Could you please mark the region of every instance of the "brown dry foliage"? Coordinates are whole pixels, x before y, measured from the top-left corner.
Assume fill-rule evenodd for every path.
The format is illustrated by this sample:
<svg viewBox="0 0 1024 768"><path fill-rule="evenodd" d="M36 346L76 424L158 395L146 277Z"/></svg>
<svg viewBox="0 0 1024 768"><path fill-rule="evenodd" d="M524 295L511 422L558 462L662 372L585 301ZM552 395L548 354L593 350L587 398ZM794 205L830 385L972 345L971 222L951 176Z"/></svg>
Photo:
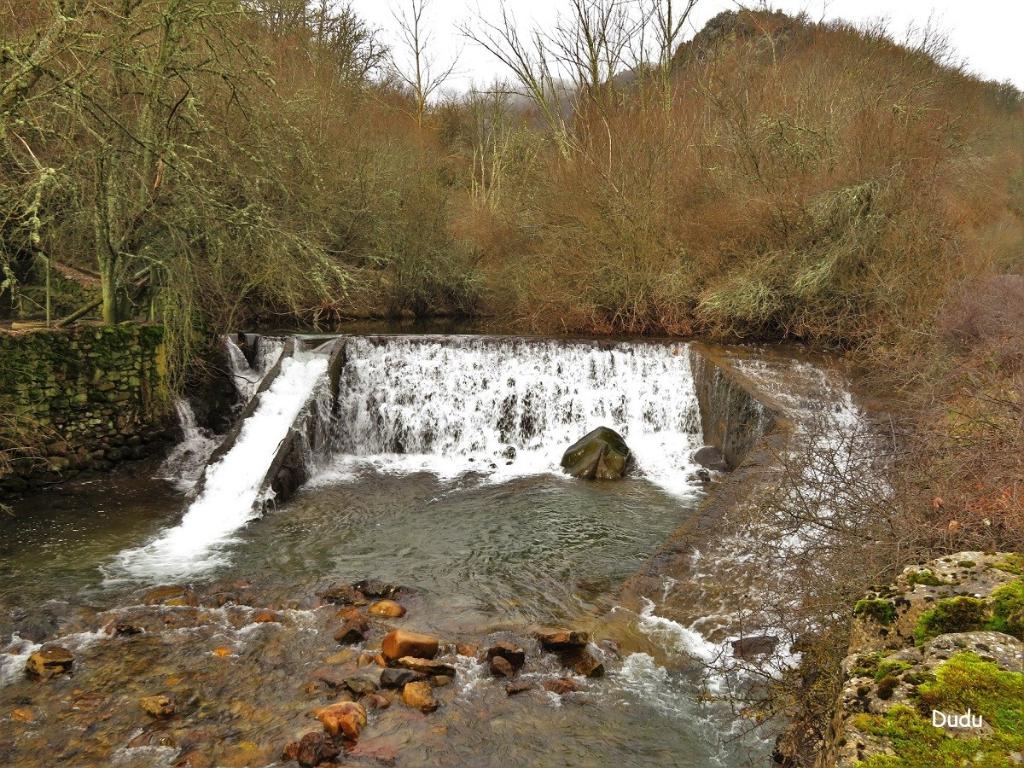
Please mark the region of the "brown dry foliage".
<svg viewBox="0 0 1024 768"><path fill-rule="evenodd" d="M1023 229L1020 215L1009 215L1005 191L1022 166L1020 106L1001 102L999 91L933 59L926 51L900 47L879 32L801 22L708 47L701 56L681 57L669 106L654 83L642 84L576 119L572 154L549 153L533 178L539 187L532 208L505 216L522 220L530 235L526 253L504 271L502 283L518 286L518 315L534 328L592 332L699 332L734 338L799 338L848 347L926 326L954 282L987 271L1002 251L1019 249Z"/></svg>

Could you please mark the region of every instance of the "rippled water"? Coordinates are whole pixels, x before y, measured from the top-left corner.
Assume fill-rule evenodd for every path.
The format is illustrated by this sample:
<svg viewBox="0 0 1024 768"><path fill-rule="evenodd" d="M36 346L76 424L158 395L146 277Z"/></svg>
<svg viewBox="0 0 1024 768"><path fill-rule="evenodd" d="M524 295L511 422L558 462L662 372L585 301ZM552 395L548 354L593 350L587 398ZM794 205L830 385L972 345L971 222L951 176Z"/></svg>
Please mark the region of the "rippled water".
<svg viewBox="0 0 1024 768"><path fill-rule="evenodd" d="M180 498L168 484L139 480L80 486L19 505L16 519L5 521L0 596L5 609L0 632L17 638L58 639L77 653L75 676L41 683L19 678L0 691L0 712L29 709L37 719L31 724L0 720L0 760L10 765L47 765L62 754L69 765L100 765L115 755L122 765L173 765L193 742L216 765L274 765L283 743L316 726L307 711L327 699L302 692L313 671L341 649L331 638L335 608L317 608L316 591L331 581L377 577L409 587L407 617L395 623L455 641L485 642L501 636L517 639L530 649L527 680L563 675L556 662L530 646L529 631L544 624L577 626L622 641L624 661L609 656L607 678L584 682L585 691L563 700L541 691L511 697L476 664L463 659L456 686L441 690L443 708L427 718L397 704L373 717L354 758L378 748L402 766L743 765L748 757L742 744L723 745L697 700L697 685L685 669L663 669L606 620L617 588L691 511L693 506L640 478L595 485L544 474L497 483L470 475L447 481L428 473L397 475L362 466L346 478L321 482L247 527L233 547L230 563L195 585L200 606L140 606L146 583L105 585L99 568L125 547L141 543L177 518ZM156 725L138 707L137 698L155 691L196 690L205 704L189 716ZM95 631L112 620L135 622L147 630L132 637L111 637ZM166 735L175 748L123 748L141 733ZM281 623L251 624L256 611L268 607L281 613ZM225 589L241 606L214 608ZM213 649L227 646L233 655L220 659Z"/></svg>
<svg viewBox="0 0 1024 768"><path fill-rule="evenodd" d="M127 552L136 551L180 524L184 498L171 482L150 479L156 468L58 489L17 503L14 517L0 522L0 644L0 682L0 765L277 766L283 744L320 727L308 714L338 695L316 682L325 668L337 676L375 673L331 637L342 620L316 594L330 583L372 578L402 585L407 617L376 626L365 647L374 650L390 625L435 633L449 643L513 639L528 650L523 679L539 683L567 672L531 638L539 626L565 626L587 630L598 643L591 649L606 662L605 678L577 681L583 690L562 698L537 689L511 698L474 658L449 656L459 669L454 685L436 690L442 708L427 717L398 703L372 715L347 765L450 766L739 766L768 764L769 749L742 718L702 701L703 684L684 628L650 614L632 615L616 606L619 589L695 511L703 493L690 474L689 451L697 446L691 412L614 410L611 395L587 384L588 407L627 426L651 448L667 437L670 465L640 455L641 473L616 483L577 482L554 472L564 441L586 426L585 417L562 419L554 406L573 399L555 385L550 351L540 351L517 381L462 383L462 404L447 407L444 429L430 437L449 441L443 454L398 454L384 442L371 451L376 434L427 439L408 400L420 394L433 408L449 383L439 372L430 387L410 388L395 419L374 422L350 389L348 403L367 437L342 449L298 495L239 529L217 548L217 560L176 589L151 592L162 581L158 571L119 569L117 579L104 578ZM693 411L684 354L642 346L620 359L577 344L579 355L615 366L645 383L648 399L685 405ZM524 427L522 407L509 434L489 434L481 444L467 443L455 415L484 424L506 412L510 392L547 418L548 444ZM75 652L74 674L43 683L23 678L24 657L44 641L56 641ZM154 721L139 708L140 696L167 691L188 705L168 721ZM511 442L519 448L513 467L493 456ZM444 369L423 363L437 350L421 350L421 379ZM390 391L402 392L400 372L382 356L376 362L398 376ZM142 630L134 634L114 634L117 624Z"/></svg>

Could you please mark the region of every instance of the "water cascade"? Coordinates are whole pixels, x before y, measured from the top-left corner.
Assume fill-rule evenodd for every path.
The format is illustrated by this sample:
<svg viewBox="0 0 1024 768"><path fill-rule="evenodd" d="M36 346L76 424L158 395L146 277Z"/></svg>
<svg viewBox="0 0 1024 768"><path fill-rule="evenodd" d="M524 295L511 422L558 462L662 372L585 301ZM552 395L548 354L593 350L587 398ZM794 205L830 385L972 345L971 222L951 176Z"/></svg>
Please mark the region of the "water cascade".
<svg viewBox="0 0 1024 768"><path fill-rule="evenodd" d="M179 399L174 403L182 438L162 463L158 476L171 482L181 491L190 491L201 475L212 453L219 443L219 439L208 430L198 426L194 411L187 399Z"/></svg>
<svg viewBox="0 0 1024 768"><path fill-rule="evenodd" d="M285 344L283 339L272 337L254 337L255 348L251 365L242 348L230 337L226 337L225 342L228 358L231 368L231 378L243 404L248 403L256 393L265 376L281 357Z"/></svg>
<svg viewBox="0 0 1024 768"><path fill-rule="evenodd" d="M693 493L691 452L701 445L700 419L686 345L675 344L571 342L477 337L368 337L347 339L338 402L336 473L366 462L386 471L430 471L447 478L471 471L499 478L560 470L558 465L563 449L597 426L610 426L624 436L636 456L640 473L670 492Z"/></svg>
<svg viewBox="0 0 1024 768"><path fill-rule="evenodd" d="M692 497L699 489L690 455L702 442L699 413L687 345L547 341L496 337L443 337L386 336L333 338L308 351L290 352L316 343L298 337L286 343L257 337L250 342L251 366L240 346L228 341L235 381L247 402L237 427L214 453L181 521L144 546L121 552L110 575L169 578L202 571L223 562L223 546L248 522L260 514L267 498L287 495L312 474L314 483L330 484L362 467L385 473L429 472L445 479L471 474L492 481L545 473L561 474L558 463L565 448L599 425L620 431L637 457L637 473L670 494ZM334 457L312 473L311 455Z"/></svg>
<svg viewBox="0 0 1024 768"><path fill-rule="evenodd" d="M266 476L278 454L278 450L302 411L315 397L317 388L326 392L328 359L322 355L302 354L282 360L280 373L266 391L262 393L254 411L243 423L237 438L230 449L206 469L203 487L199 495L191 504L178 525L165 531L145 546L124 551L117 558L115 570L134 576L178 576L206 569L221 563L221 554L217 547L229 540L235 532L259 514L259 496L264 489Z"/></svg>

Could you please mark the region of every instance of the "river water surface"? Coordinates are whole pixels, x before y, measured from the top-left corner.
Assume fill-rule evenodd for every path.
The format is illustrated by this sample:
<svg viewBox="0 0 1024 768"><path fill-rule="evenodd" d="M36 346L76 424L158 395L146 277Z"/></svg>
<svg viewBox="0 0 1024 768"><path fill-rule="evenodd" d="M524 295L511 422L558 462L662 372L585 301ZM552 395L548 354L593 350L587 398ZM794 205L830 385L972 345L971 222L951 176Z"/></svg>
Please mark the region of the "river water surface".
<svg viewBox="0 0 1024 768"><path fill-rule="evenodd" d="M231 499L191 500L155 466L138 465L102 480L74 483L19 501L0 529L0 642L7 643L0 664L0 763L7 765L278 766L283 745L319 727L309 711L337 699L339 677L380 675L377 667L331 637L342 620L316 595L331 583L376 579L400 586L406 617L381 622L364 645L372 651L390 626L437 634L458 671L452 684L436 690L441 709L427 716L396 703L376 712L343 765L456 766L740 766L769 764L769 736L710 698L699 662L659 647L657 624L617 607L618 590L695 511L705 492L689 456L702 444L685 349L681 345L491 344L435 342L358 342L346 364L339 407L340 436L296 497L225 530ZM475 657L455 654L454 644L513 640L528 651L522 679L538 683L567 675L552 655L542 653L531 633L546 626L589 630L607 675L576 681L581 690L561 697L540 688L512 697ZM601 422L622 430L638 454L639 471L617 484L576 482L557 472L557 461L568 443ZM41 683L24 677L24 658L42 642L57 642L75 653L73 673ZM139 557L182 527L183 510L219 533L215 543L205 542L203 524L187 533L201 558L166 560ZM140 696L169 692L180 704L174 717L156 721L139 708Z"/></svg>

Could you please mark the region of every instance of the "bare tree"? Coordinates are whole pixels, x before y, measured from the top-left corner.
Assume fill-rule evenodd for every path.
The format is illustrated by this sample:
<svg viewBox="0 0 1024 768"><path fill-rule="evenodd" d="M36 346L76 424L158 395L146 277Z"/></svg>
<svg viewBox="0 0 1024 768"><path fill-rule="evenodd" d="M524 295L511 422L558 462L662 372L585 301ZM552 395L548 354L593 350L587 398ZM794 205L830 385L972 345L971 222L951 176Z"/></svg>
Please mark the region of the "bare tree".
<svg viewBox="0 0 1024 768"><path fill-rule="evenodd" d="M430 0L408 0L408 5L394 11L393 15L399 27L402 45L405 52L405 60L400 62L393 54L391 61L396 75L412 92L415 102L415 116L418 125L422 125L428 101L449 78L457 65L458 59L457 55L448 63L439 65L430 52L431 35L426 26L425 18L430 6Z"/></svg>
<svg viewBox="0 0 1024 768"><path fill-rule="evenodd" d="M594 97L623 69L631 42L642 29L642 20L635 18L633 3L625 0L570 0L569 15L560 17L549 39L549 45L561 67L563 76L571 82L579 94Z"/></svg>
<svg viewBox="0 0 1024 768"><path fill-rule="evenodd" d="M679 3L675 0L646 0L645 12L647 23L653 26L654 42L656 49L657 63L662 71L667 72L670 68L673 56L681 40L686 25L699 0L683 0Z"/></svg>

